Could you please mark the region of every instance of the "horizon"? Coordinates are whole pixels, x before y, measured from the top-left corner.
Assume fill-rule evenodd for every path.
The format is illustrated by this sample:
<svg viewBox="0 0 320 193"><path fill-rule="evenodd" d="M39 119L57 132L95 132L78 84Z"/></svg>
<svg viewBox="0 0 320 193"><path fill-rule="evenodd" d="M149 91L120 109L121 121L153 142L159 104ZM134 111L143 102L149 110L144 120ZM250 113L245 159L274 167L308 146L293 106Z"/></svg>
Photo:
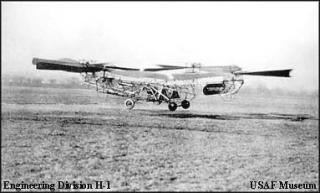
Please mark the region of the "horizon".
<svg viewBox="0 0 320 193"><path fill-rule="evenodd" d="M31 77L24 74L2 74L2 85L4 86L8 86L13 87L18 86L16 82L17 78L21 78L32 80L40 79L42 83L38 86L41 87L45 86L44 87L52 85L60 85L60 86L65 84L76 83L73 81L77 81L75 86L80 86L83 82L83 80L81 76L76 77L72 76L69 77L59 78L55 76L52 77L34 76ZM300 95L303 93L314 96L315 95L319 96L319 90L317 89L313 90L303 89L298 90L296 89L284 89L280 87L282 86L276 87L268 87L268 85L263 82L260 82L260 83L252 85L247 85L245 84L240 90L240 92L245 92L245 93L259 90L264 92L268 92L271 94L275 94L275 92L279 93L281 95L296 94ZM11 78L13 78L13 82L14 84L13 85L9 85L7 80ZM32 86L32 85L31 81L25 85L21 85L28 87L28 86ZM54 83L50 83L51 80L54 80ZM68 88L62 87L60 88L70 89Z"/></svg>

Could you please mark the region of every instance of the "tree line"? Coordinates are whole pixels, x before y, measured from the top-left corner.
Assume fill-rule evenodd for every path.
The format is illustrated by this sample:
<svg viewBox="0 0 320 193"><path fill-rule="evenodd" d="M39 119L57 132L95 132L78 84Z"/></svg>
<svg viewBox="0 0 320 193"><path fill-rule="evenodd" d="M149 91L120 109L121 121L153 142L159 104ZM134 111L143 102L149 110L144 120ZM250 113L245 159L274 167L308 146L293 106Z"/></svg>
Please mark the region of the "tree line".
<svg viewBox="0 0 320 193"><path fill-rule="evenodd" d="M2 76L1 81L3 86L19 86L38 87L53 87L76 88L80 88L82 87L81 82L79 79L75 78L66 78L62 80L56 79L46 79L38 77L29 77L14 75L6 75Z"/></svg>

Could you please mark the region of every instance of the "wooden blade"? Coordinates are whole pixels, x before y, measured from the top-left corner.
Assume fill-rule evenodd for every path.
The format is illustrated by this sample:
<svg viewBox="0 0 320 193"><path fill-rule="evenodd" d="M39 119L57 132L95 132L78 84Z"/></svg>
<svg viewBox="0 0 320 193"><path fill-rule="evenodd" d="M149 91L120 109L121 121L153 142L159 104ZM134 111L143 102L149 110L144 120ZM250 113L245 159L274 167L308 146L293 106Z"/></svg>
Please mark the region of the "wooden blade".
<svg viewBox="0 0 320 193"><path fill-rule="evenodd" d="M175 66L177 67L168 67L154 68L147 68L143 70L145 71L149 71L154 72L158 71L173 70L181 69L185 69L187 67L181 67Z"/></svg>
<svg viewBox="0 0 320 193"><path fill-rule="evenodd" d="M234 65L222 66L202 66L198 64L196 64L193 66L181 66L169 65L165 65L159 64L158 66L162 67L160 68L154 68L144 70L146 71L158 71L167 70L184 69L198 69L202 71L217 73L220 72L231 72L231 73L236 71L240 71L242 69L239 67Z"/></svg>
<svg viewBox="0 0 320 193"><path fill-rule="evenodd" d="M290 77L290 71L293 69L288 69L284 70L280 70L264 71L260 71L248 72L242 71L236 72L233 74L242 75L250 75L263 76L267 76L284 77Z"/></svg>
<svg viewBox="0 0 320 193"><path fill-rule="evenodd" d="M104 69L115 69L129 71L138 71L141 69L133 68L122 67L114 66L104 66Z"/></svg>
<svg viewBox="0 0 320 193"><path fill-rule="evenodd" d="M171 65L157 64L157 66L159 66L163 68L186 68L182 66Z"/></svg>
<svg viewBox="0 0 320 193"><path fill-rule="evenodd" d="M32 62L35 66L36 64L36 68L42 70L60 70L64 71L81 73L82 72L95 72L103 70L103 64L85 64L78 62L59 60L52 60L36 58L33 58Z"/></svg>

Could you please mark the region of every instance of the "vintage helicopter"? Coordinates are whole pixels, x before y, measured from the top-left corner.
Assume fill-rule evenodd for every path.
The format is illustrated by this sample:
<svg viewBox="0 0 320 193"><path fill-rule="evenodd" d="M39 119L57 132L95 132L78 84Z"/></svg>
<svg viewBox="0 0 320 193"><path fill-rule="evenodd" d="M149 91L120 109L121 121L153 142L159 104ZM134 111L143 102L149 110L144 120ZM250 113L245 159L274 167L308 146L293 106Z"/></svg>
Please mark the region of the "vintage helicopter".
<svg viewBox="0 0 320 193"><path fill-rule="evenodd" d="M36 65L36 69L43 70L59 70L71 72L80 73L83 77L85 84L91 85L95 87L97 91L102 93L126 97L125 106L128 109L132 109L137 101L153 102L157 104L164 102L168 103L168 107L170 111L175 111L180 106L185 109L190 108L190 101L196 97L196 87L201 88L204 95L215 95L230 96L236 94L244 83L243 75L273 76L278 77L290 77L290 73L291 69L266 71L258 71L250 72L242 71L240 67L234 65L228 66L203 66L199 63L194 63L185 66L169 65L158 65L154 68L147 68L143 69L122 67L109 63L101 63L85 61L78 61L70 59L51 60L47 59L33 58L32 63Z"/></svg>

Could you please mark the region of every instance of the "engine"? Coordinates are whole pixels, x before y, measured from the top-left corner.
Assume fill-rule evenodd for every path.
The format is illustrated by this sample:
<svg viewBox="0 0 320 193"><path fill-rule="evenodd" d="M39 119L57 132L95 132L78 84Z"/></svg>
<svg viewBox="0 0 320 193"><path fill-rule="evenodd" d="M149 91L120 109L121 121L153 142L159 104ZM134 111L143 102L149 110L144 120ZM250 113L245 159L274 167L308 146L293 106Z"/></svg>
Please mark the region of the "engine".
<svg viewBox="0 0 320 193"><path fill-rule="evenodd" d="M225 84L223 83L215 83L213 84L207 84L203 89L204 96L205 95L211 95L220 94L224 91L225 87Z"/></svg>

